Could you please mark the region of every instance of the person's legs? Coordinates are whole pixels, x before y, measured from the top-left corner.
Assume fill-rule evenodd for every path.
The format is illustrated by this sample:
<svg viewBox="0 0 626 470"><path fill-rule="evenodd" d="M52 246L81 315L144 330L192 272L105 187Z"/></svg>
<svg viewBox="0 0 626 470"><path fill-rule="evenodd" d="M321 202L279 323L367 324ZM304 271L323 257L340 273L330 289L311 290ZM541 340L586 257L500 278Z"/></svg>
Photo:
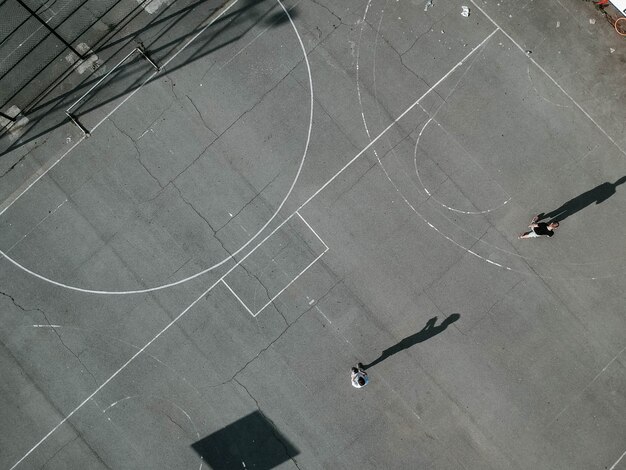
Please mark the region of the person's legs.
<svg viewBox="0 0 626 470"><path fill-rule="evenodd" d="M533 230L529 230L531 231L525 232L523 233L518 236L518 239L535 238L539 237L538 236Z"/></svg>

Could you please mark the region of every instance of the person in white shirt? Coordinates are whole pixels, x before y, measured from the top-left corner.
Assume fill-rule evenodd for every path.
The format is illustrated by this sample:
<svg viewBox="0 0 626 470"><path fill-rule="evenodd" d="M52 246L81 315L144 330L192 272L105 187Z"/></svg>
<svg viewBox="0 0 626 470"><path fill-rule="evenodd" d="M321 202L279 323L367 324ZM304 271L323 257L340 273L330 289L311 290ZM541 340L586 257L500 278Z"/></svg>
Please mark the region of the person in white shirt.
<svg viewBox="0 0 626 470"><path fill-rule="evenodd" d="M369 380L367 372L362 368L362 364L358 363L356 367L351 367L351 383L353 387L357 388L361 388L368 384Z"/></svg>

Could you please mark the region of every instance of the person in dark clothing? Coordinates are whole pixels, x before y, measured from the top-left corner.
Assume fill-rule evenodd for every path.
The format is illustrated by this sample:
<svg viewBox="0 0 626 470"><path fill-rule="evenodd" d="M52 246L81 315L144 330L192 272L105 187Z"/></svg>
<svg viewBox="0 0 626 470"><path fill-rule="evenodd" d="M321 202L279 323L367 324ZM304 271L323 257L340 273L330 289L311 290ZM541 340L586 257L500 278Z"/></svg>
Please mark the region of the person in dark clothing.
<svg viewBox="0 0 626 470"><path fill-rule="evenodd" d="M552 237L554 234L554 230L559 227L559 222L553 221L549 223L543 222L538 222L540 216L536 215L531 221L530 225L528 226L531 230L523 233L518 236L519 239L533 238L537 238L541 236Z"/></svg>

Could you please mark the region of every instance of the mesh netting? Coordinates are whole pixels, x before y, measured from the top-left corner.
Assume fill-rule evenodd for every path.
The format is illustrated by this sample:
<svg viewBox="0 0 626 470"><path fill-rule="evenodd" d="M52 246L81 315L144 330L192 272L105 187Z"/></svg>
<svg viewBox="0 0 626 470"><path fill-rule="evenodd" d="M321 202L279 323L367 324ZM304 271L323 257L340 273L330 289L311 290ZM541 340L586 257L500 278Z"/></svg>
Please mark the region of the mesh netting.
<svg viewBox="0 0 626 470"><path fill-rule="evenodd" d="M121 0L5 0L0 3L0 110L14 104L23 109L73 64L64 58L73 51L79 54L85 50L79 45L83 40L90 46L107 34L110 29L93 27L109 12L122 2ZM133 2L123 2L130 5L125 9L137 7Z"/></svg>

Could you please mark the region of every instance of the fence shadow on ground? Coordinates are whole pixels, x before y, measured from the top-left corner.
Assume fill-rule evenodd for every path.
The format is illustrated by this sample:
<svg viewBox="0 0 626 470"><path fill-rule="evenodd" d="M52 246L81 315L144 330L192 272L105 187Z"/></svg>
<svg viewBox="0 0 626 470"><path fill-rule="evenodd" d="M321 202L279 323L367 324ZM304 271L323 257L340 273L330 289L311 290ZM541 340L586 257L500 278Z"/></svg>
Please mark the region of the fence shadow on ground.
<svg viewBox="0 0 626 470"><path fill-rule="evenodd" d="M274 28L290 20L278 3L271 3L266 0L240 0L232 11L227 12L195 39L193 51L176 66L169 66L146 81L145 74L139 74L136 69L121 70L107 86L113 85L113 81L131 81L123 86L123 91L112 93L102 100L91 104L80 112L85 113L106 105L119 99L146 84L208 56L220 49L239 40L260 23ZM172 37L168 33L181 27L181 23L192 15L196 7L206 1L200 1L186 6L175 12L167 12L175 3L171 4L157 15L150 23L132 34L112 38L92 51L97 55L107 54L113 58L124 50L130 50L128 45L141 45L149 56L158 63L164 61L182 47L205 27L203 22L190 30ZM12 142L0 133L0 157L45 135L68 122L68 118L63 114L71 102L91 88L100 80L100 74L95 73L77 86L65 92L60 92L60 83L43 97L39 97L27 110L29 123L19 138ZM293 17L297 16L297 10L294 6L289 12L289 16ZM58 115L57 119L50 119L51 115Z"/></svg>

